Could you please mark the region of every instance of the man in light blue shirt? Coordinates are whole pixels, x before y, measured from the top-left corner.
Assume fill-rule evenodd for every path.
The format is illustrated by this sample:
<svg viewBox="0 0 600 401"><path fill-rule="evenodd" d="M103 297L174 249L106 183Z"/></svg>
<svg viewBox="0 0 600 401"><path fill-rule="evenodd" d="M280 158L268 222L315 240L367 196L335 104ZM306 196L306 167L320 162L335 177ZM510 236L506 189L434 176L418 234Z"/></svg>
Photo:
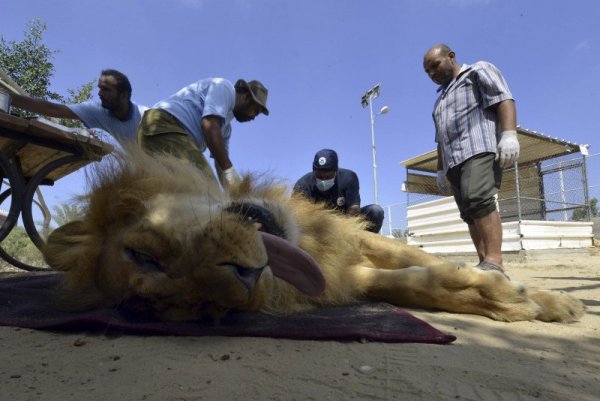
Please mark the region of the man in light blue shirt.
<svg viewBox="0 0 600 401"><path fill-rule="evenodd" d="M17 94L11 94L12 105L27 110L43 115L57 118L81 120L87 128L99 128L109 133L122 145L134 142L136 130L147 107L139 105L131 101L132 88L128 78L121 72L111 69L102 70L98 83L98 93L101 103L89 102L68 105L56 103Z"/></svg>
<svg viewBox="0 0 600 401"><path fill-rule="evenodd" d="M247 82L240 78L235 85L223 78L208 78L190 84L168 98L160 101L145 113L137 133L137 140L143 148L152 153L169 153L191 161L208 175L212 175L212 171L202 152L208 148L215 162L215 168L222 184L229 186L240 179L229 157L229 142L231 134L231 122L233 118L240 122L252 121L260 113L269 114L266 104L268 92L262 83L255 80Z"/></svg>
<svg viewBox="0 0 600 401"><path fill-rule="evenodd" d="M478 62L472 65L459 65L452 50L447 45L439 44L428 50L423 61L425 71L433 82L439 85L440 94L434 106L433 117L435 125L438 154L437 184L441 194L453 194L463 220L468 224L470 235L479 256L479 269L504 272L501 250L502 240L502 229L500 216L496 206L495 196L500 186L503 168L511 167L518 160L519 150L516 128L516 110L514 100L500 71L493 65L487 62Z"/></svg>

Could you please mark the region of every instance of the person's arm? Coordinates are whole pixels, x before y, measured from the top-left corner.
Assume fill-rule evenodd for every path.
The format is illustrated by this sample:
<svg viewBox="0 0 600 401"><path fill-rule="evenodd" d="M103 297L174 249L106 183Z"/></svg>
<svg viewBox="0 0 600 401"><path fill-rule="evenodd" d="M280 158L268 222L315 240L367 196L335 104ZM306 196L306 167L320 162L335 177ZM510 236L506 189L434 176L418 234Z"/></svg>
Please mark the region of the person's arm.
<svg viewBox="0 0 600 401"><path fill-rule="evenodd" d="M514 100L510 99L501 102L496 105L496 110L500 127L500 132L516 130L516 108Z"/></svg>
<svg viewBox="0 0 600 401"><path fill-rule="evenodd" d="M298 194L305 195L305 191L301 183L302 182L302 178L295 183L292 189L292 194Z"/></svg>
<svg viewBox="0 0 600 401"><path fill-rule="evenodd" d="M231 186L241 181L240 177L234 168L229 158L228 151L222 138L221 125L221 118L216 116L204 116L201 121L201 127L205 143L209 149L215 162L215 166L219 179L223 185Z"/></svg>
<svg viewBox="0 0 600 401"><path fill-rule="evenodd" d="M12 93L11 95L11 105L23 109L46 116L67 119L80 119L68 106L62 104L56 103Z"/></svg>
<svg viewBox="0 0 600 401"><path fill-rule="evenodd" d="M308 173L300 178L295 184L292 190L292 195L300 195L311 201L317 201L313 194L312 187L310 180L312 173Z"/></svg>
<svg viewBox="0 0 600 401"><path fill-rule="evenodd" d="M496 159L501 168L509 168L517 161L520 153L520 147L517 136L516 123L516 109L514 101L511 99L507 99L495 105L498 121L500 128L500 137L498 142Z"/></svg>
<svg viewBox="0 0 600 401"><path fill-rule="evenodd" d="M438 141L437 148L437 171L443 170L443 154L441 150L441 145Z"/></svg>
<svg viewBox="0 0 600 401"><path fill-rule="evenodd" d="M356 204L350 206L347 211L347 215L352 216L358 216L360 212L360 205L356 205Z"/></svg>
<svg viewBox="0 0 600 401"><path fill-rule="evenodd" d="M216 116L207 116L202 118L201 123L201 128L205 142L218 167L223 171L227 170L233 166L229 158L229 156L224 144L221 132L221 118Z"/></svg>
<svg viewBox="0 0 600 401"><path fill-rule="evenodd" d="M441 147L441 143L438 142L437 147L437 162L436 183L437 187L441 194L445 196L452 194L450 186L447 180L445 172L443 168L443 153Z"/></svg>
<svg viewBox="0 0 600 401"><path fill-rule="evenodd" d="M345 191L346 202L350 203L345 213L350 216L357 216L360 212L360 204L361 202L359 181L358 177L355 172L351 171L348 173L347 171L348 181L347 188ZM340 174L342 174L340 171L338 174L338 180L341 180Z"/></svg>

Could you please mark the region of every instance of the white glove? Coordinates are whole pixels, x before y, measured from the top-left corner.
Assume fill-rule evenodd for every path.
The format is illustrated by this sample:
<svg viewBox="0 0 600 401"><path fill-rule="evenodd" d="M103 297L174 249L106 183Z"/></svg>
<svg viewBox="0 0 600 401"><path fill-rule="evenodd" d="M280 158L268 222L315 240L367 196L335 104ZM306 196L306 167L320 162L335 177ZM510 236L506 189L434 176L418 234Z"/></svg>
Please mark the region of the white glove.
<svg viewBox="0 0 600 401"><path fill-rule="evenodd" d="M451 191L450 185L443 170L438 170L437 173L436 182L438 189L442 195L451 195L452 193L452 189Z"/></svg>
<svg viewBox="0 0 600 401"><path fill-rule="evenodd" d="M517 139L517 130L509 130L507 131L503 131L500 135L500 140L497 147L497 152L495 160L499 160L499 166L503 168L507 168L513 165L517 160L519 156L520 151L520 147L519 143Z"/></svg>
<svg viewBox="0 0 600 401"><path fill-rule="evenodd" d="M223 171L222 171L224 179L229 186L231 186L241 181L241 179L239 175L235 170L233 166Z"/></svg>

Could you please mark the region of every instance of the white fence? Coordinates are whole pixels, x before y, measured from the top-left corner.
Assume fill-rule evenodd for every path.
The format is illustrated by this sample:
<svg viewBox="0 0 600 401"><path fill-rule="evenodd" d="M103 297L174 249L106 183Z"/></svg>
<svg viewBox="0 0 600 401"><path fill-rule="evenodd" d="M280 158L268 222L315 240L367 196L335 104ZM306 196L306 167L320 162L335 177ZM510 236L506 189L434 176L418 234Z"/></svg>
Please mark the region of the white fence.
<svg viewBox="0 0 600 401"><path fill-rule="evenodd" d="M445 253L476 252L471 239L467 225L462 221L457 207L452 197L441 197L432 201L412 205L408 207L409 229L411 235L407 239L408 244L417 246L430 253ZM586 221L563 221L521 220L502 222L503 236L503 242L502 247L504 251L511 251L541 249L585 248L593 246L592 222Z"/></svg>

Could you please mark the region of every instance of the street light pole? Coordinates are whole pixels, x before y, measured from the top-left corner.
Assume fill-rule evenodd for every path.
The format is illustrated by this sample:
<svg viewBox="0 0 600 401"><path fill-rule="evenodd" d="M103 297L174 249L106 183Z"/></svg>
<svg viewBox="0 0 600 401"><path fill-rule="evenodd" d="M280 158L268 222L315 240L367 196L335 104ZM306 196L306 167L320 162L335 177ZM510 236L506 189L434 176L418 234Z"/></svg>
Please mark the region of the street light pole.
<svg viewBox="0 0 600 401"><path fill-rule="evenodd" d="M374 188L374 203L378 205L378 191L377 172L376 153L375 136L374 125L375 119L372 104L372 100L379 96L380 88L380 82L370 89L363 95L361 99L361 103L364 109L368 104L370 113L372 147L373 172ZM384 114L388 112L388 106L383 106L378 114Z"/></svg>
<svg viewBox="0 0 600 401"><path fill-rule="evenodd" d="M393 237L392 228L392 216L391 205L388 205L388 216L387 214L388 220L388 224L389 236L392 237Z"/></svg>
<svg viewBox="0 0 600 401"><path fill-rule="evenodd" d="M372 101L369 101L370 114L371 128L372 150L373 169L374 191L374 202L377 206L379 204L378 199L378 188L377 175L376 152L375 138L374 125L374 118L372 105ZM370 96L369 100L373 99Z"/></svg>

